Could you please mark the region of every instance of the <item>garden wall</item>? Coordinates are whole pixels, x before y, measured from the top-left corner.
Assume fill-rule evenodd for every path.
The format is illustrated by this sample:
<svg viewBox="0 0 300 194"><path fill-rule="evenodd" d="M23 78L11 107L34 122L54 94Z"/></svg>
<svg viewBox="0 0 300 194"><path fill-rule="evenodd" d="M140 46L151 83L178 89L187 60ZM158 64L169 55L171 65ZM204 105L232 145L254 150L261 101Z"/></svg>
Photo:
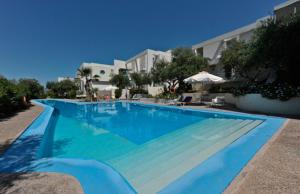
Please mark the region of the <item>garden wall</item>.
<svg viewBox="0 0 300 194"><path fill-rule="evenodd" d="M272 99L264 98L259 94L248 94L244 96L237 97L236 104L237 107L244 110L261 112L266 113L284 114L287 115L300 115L300 97L294 97L287 101L274 100Z"/></svg>
<svg viewBox="0 0 300 194"><path fill-rule="evenodd" d="M263 97L259 94L249 94L242 96L236 97L231 94L227 93L223 94L213 94L211 95L220 96L224 96L225 98L226 103L233 104L238 108L242 110L259 112L264 113L282 114L287 115L300 115L300 97L294 97L287 101L283 101L265 98Z"/></svg>

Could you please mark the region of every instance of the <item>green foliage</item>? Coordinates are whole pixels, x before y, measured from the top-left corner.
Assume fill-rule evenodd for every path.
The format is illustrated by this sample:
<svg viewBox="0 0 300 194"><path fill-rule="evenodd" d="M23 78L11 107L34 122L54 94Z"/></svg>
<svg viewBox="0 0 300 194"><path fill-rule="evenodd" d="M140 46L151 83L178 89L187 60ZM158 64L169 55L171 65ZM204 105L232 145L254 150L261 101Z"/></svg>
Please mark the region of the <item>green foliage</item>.
<svg viewBox="0 0 300 194"><path fill-rule="evenodd" d="M116 89L115 92L115 98L117 98L117 99L121 97L122 93L122 89Z"/></svg>
<svg viewBox="0 0 300 194"><path fill-rule="evenodd" d="M71 99L76 97L76 93L77 89L78 89L76 85L73 81L68 80L64 80L60 82L47 82L46 87L48 89L47 93L47 97L48 96L52 98L67 98Z"/></svg>
<svg viewBox="0 0 300 194"><path fill-rule="evenodd" d="M300 88L298 87L293 86L286 83L280 83L276 82L270 83L246 82L230 82L228 83L216 84L211 87L209 91L212 93L231 93L235 96L242 96L248 94L260 94L264 97L271 99L278 99L284 101L288 100L293 97L300 97Z"/></svg>
<svg viewBox="0 0 300 194"><path fill-rule="evenodd" d="M145 73L133 73L131 74L130 75L130 76L132 80L137 88L142 88L144 85L151 84L151 79L149 75Z"/></svg>
<svg viewBox="0 0 300 194"><path fill-rule="evenodd" d="M25 96L27 100L28 101L32 99L36 99L44 97L44 87L41 85L39 83L36 79L20 79L18 83L18 87L19 93L21 96Z"/></svg>
<svg viewBox="0 0 300 194"><path fill-rule="evenodd" d="M229 48L228 48L222 52L221 63L224 64L225 77L228 79L234 79L238 77L234 77L233 77L232 73L235 72L235 76L238 75L244 77L246 76L244 71L246 67L250 68L252 66L247 66L249 63L248 59L250 53L249 44L242 42L234 41Z"/></svg>
<svg viewBox="0 0 300 194"><path fill-rule="evenodd" d="M236 96L238 96L253 93L258 93L262 95L264 97L272 99L278 99L284 101L288 100L293 97L300 97L300 89L294 86L290 85L286 83L277 83L273 82L273 83L264 84L256 83L251 83L247 86L232 88L232 93Z"/></svg>
<svg viewBox="0 0 300 194"><path fill-rule="evenodd" d="M141 88L132 88L129 90L130 92L131 97L136 94L148 94L148 91Z"/></svg>
<svg viewBox="0 0 300 194"><path fill-rule="evenodd" d="M162 92L164 93L159 94L156 96L155 97L155 98L162 99L174 99L178 98L178 94L174 93L166 92Z"/></svg>
<svg viewBox="0 0 300 194"><path fill-rule="evenodd" d="M281 21L273 19L267 21L257 30L253 40L251 43L253 51L252 57L252 61L256 60L257 66L261 66L267 68L271 68L274 72L276 76L275 82L287 83L296 86L300 86L300 78L298 72L300 61L299 49L300 47L300 18L299 14L294 16L288 17Z"/></svg>
<svg viewBox="0 0 300 194"><path fill-rule="evenodd" d="M116 74L115 76L114 74L110 80L110 83L117 86L119 89L123 89L131 84L130 83L128 76L123 74Z"/></svg>
<svg viewBox="0 0 300 194"><path fill-rule="evenodd" d="M226 77L229 78L244 80L249 84L243 87L234 87L232 92L236 95L242 95L248 93L259 93L266 98L285 100L298 95L298 89L300 85L300 78L298 68L300 61L299 49L300 47L300 18L299 14L294 16L288 17L281 21L273 19L270 19L264 22L261 27L257 29L253 38L248 43L238 42L233 43L231 46L222 53L221 61L224 65ZM235 77L232 77L231 72L235 73Z"/></svg>
<svg viewBox="0 0 300 194"><path fill-rule="evenodd" d="M92 75L92 70L89 68L80 68L82 69L78 69L78 70L80 77L81 77L85 79L85 83L84 87L87 95L87 98L90 98L92 100L93 93L91 84L92 80L91 73ZM97 75L96 75L92 78L97 79L101 76Z"/></svg>
<svg viewBox="0 0 300 194"><path fill-rule="evenodd" d="M12 112L20 106L21 99L20 99L18 95L17 86L3 77L0 77L0 116L4 114L10 113Z"/></svg>
<svg viewBox="0 0 300 194"><path fill-rule="evenodd" d="M3 116L11 113L16 111L20 109L26 108L30 99L37 98L42 98L43 96L43 86L40 85L37 80L31 79L21 79L17 82L18 81L11 81L1 76L0 77L0 116Z"/></svg>
<svg viewBox="0 0 300 194"><path fill-rule="evenodd" d="M192 49L188 48L177 48L172 51L173 58L171 62L162 61L158 61L152 69L151 71L152 81L159 84L168 83L167 90L171 92L175 91L175 88L178 86L177 92L180 93L185 91L190 87L186 85L187 84L182 81L186 78L206 69L208 65L207 59L203 58L204 57L194 55Z"/></svg>

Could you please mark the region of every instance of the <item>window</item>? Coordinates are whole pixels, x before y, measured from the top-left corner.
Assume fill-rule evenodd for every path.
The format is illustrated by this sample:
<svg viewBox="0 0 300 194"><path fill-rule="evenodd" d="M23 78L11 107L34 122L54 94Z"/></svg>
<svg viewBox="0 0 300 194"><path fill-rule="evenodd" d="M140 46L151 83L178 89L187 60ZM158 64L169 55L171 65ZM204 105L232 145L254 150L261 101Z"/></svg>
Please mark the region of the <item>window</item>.
<svg viewBox="0 0 300 194"><path fill-rule="evenodd" d="M105 71L104 70L100 70L100 74L103 75L105 74Z"/></svg>
<svg viewBox="0 0 300 194"><path fill-rule="evenodd" d="M198 56L203 56L203 47L199 48L197 48L196 51Z"/></svg>

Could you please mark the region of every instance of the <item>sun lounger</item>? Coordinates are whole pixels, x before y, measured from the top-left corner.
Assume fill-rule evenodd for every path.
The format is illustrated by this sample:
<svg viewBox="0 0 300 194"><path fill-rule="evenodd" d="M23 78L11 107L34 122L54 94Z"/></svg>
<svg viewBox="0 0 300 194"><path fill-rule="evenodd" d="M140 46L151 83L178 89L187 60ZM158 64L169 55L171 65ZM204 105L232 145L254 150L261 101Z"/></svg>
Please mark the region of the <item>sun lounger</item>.
<svg viewBox="0 0 300 194"><path fill-rule="evenodd" d="M192 99L192 96L187 96L182 100L177 102L176 105L181 106L179 105L183 106L187 104L191 103Z"/></svg>
<svg viewBox="0 0 300 194"><path fill-rule="evenodd" d="M218 96L214 98L213 98L211 102L207 103L207 105L214 107L212 106L217 106L215 107L219 106L218 107L226 105L225 104L225 98L222 96Z"/></svg>

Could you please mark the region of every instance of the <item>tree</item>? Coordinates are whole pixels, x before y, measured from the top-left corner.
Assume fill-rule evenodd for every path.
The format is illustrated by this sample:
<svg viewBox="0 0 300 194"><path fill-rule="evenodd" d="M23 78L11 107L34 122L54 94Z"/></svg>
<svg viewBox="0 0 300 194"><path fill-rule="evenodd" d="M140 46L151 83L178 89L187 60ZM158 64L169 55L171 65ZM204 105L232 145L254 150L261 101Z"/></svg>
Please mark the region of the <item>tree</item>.
<svg viewBox="0 0 300 194"><path fill-rule="evenodd" d="M88 99L89 97L91 101L92 99L92 98L94 91L93 93L92 82L93 80L97 80L101 77L98 75L94 75L92 78L92 70L89 68L80 68L82 69L78 69L78 71L81 77L83 77L85 79L85 83L84 86L87 96Z"/></svg>
<svg viewBox="0 0 300 194"><path fill-rule="evenodd" d="M123 89L131 84L130 83L128 76L123 74L116 74L115 76L114 74L110 80L110 83L117 86L119 89Z"/></svg>
<svg viewBox="0 0 300 194"><path fill-rule="evenodd" d="M243 78L250 82L265 83L275 82L280 83L287 83L293 86L300 86L300 78L298 74L298 66L300 63L300 56L298 53L300 42L300 16L294 16L288 17L283 20L276 20L273 18L266 21L256 30L253 37L248 43L236 42L222 53L221 61L224 65L225 73L227 77L231 77L231 71L235 72L235 78Z"/></svg>
<svg viewBox="0 0 300 194"><path fill-rule="evenodd" d="M172 51L173 58L171 62L162 61L158 61L154 66L151 71L152 78L153 82L162 84L167 82L167 87L168 91L175 91L175 88L178 86L177 92L180 93L186 90L188 86L182 81L186 78L206 69L208 65L208 60L200 56L196 56L190 48L177 48Z"/></svg>
<svg viewBox="0 0 300 194"><path fill-rule="evenodd" d="M37 80L33 79L21 79L18 81L12 80L8 80L0 75L0 117L4 115L4 116L20 109L24 109L24 108L28 107L28 103L30 99L37 98L42 98L44 93L43 86L40 85Z"/></svg>
<svg viewBox="0 0 300 194"><path fill-rule="evenodd" d="M5 115L14 111L14 109L18 108L21 104L20 96L18 96L18 93L17 86L5 78L1 76L0 77L0 117L3 115Z"/></svg>
<svg viewBox="0 0 300 194"><path fill-rule="evenodd" d="M145 85L151 84L151 80L150 76L146 73L139 73L135 72L135 73L130 74L130 76L133 81L135 85L138 89L143 89L141 88Z"/></svg>
<svg viewBox="0 0 300 194"><path fill-rule="evenodd" d="M17 86L19 91L19 94L26 98L24 100L27 102L28 102L32 99L36 99L41 98L44 96L44 87L41 85L39 83L36 79L20 79L18 82Z"/></svg>
<svg viewBox="0 0 300 194"><path fill-rule="evenodd" d="M230 47L223 51L222 54L220 61L224 66L225 77L228 79L237 79L240 77L247 77L249 71L244 71L247 67L251 68L251 67L249 60L251 54L250 49L250 45L244 42L237 41L233 41Z"/></svg>
<svg viewBox="0 0 300 194"><path fill-rule="evenodd" d="M60 82L47 82L46 86L47 90L48 88L47 95L53 98L71 98L71 99L76 97L76 92L78 88L74 82L70 80L64 80Z"/></svg>
<svg viewBox="0 0 300 194"><path fill-rule="evenodd" d="M254 38L251 43L253 50L253 54L251 60L256 62L257 66L272 69L275 75L274 81L283 83L287 83L294 86L300 86L299 68L300 60L299 50L300 44L300 14L296 15L290 16L278 21L274 18L270 19L263 23L261 27L256 30Z"/></svg>

